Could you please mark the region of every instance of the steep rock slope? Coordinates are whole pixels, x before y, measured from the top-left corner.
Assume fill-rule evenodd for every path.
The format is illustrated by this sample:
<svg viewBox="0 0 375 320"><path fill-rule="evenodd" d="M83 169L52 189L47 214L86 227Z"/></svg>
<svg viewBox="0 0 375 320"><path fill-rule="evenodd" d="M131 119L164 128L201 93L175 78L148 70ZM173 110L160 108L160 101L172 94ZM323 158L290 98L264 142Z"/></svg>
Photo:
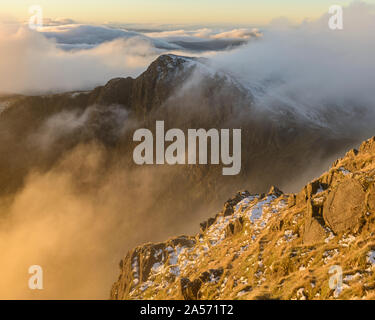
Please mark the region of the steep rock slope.
<svg viewBox="0 0 375 320"><path fill-rule="evenodd" d="M154 61L145 72L135 79L129 78L120 78L111 80L104 86L98 87L91 91L32 96L5 96L0 98L0 193L12 193L22 186L23 180L32 169L49 170L64 154L78 145L92 142L99 143L107 147L108 153L122 154L128 161L127 165L132 165L132 151L134 147L132 135L137 127L148 127L153 129L156 120L164 120L182 128L189 126L187 122L194 122L197 118L201 119L205 106L213 106L207 112L209 121L217 121L228 118L227 111L240 104L247 106L251 104L251 97L227 75L220 72L216 73L205 64L205 60L164 54ZM193 88L187 87L183 98L173 96L186 85L193 75L204 81L205 86L200 86L200 94ZM194 104L202 108L189 116L189 105L186 112L181 113L181 102L194 93L195 99ZM56 138L47 148L40 150L45 135ZM172 99L171 103L179 108L168 107L168 99ZM215 96L211 95L214 90L220 93ZM196 126L204 125L197 120Z"/></svg>
<svg viewBox="0 0 375 320"><path fill-rule="evenodd" d="M149 243L130 250L120 263L120 276L111 291L111 299L334 299L375 299L375 137L364 142L358 150L352 149L341 159L337 160L327 172L308 184L297 194L284 194L274 186L267 194L251 194L246 191L240 192L225 203L223 210L214 217L201 224L201 232L195 236L181 236L162 243ZM342 285L335 290L329 284L338 265L342 271Z"/></svg>
<svg viewBox="0 0 375 320"><path fill-rule="evenodd" d="M328 128L322 128L300 121L290 114L275 119L263 110L258 110L254 107L251 92L245 89L230 75L220 70L216 70L204 59L164 55L154 61L145 72L135 79L127 78L113 79L106 84L91 91L31 96L3 97L0 102L0 216L7 214L14 199L35 175L47 176L52 172L72 176L74 191L82 197L101 198L103 186L115 186L111 196L133 195L128 201L122 200L118 205L118 215L131 226L131 230L144 230L144 232L127 232L125 244L119 240L122 250L129 249L140 243L155 239L159 241L176 234L197 232L199 221L207 218L212 210L217 207L236 189L248 188L251 192L265 192L274 183L289 191L293 183L300 187L300 181L290 181L291 176L299 177L303 173L311 177L312 172L306 172L306 168L316 169L323 162L355 144L359 136L349 139L336 135ZM184 130L194 128L242 128L242 149L241 174L236 176L222 176L222 165L136 166L133 160L133 151L137 144L132 139L134 131L139 128L148 128L154 132L156 120L165 120L165 129L178 128ZM94 168L90 166L92 157L100 158ZM48 199L46 193L42 191L41 202ZM147 196L137 189L144 185ZM78 155L79 161L65 161ZM82 164L87 165L87 170L82 170ZM185 220L189 213L189 223ZM118 173L113 181L114 172Z"/></svg>
<svg viewBox="0 0 375 320"><path fill-rule="evenodd" d="M146 71L137 78L120 78L111 80L105 85L86 92L75 92L36 96L17 96L0 99L0 194L11 193L22 187L24 179L32 169L47 171L57 163L62 156L80 144L95 142L105 146L110 160L115 153L125 162L124 166L134 166L132 159L132 152L135 146L132 140L132 135L136 128L148 128L154 130L156 120L164 120L166 128L180 128L184 130L191 128L241 128L243 140L242 167L241 176L225 178L225 183L215 183L216 186L225 186L234 183L239 186L243 185L241 179L251 180L254 186L265 191L273 182L283 187L289 183L289 176L294 173L299 174L305 171L307 164L304 159L309 159L309 164L315 162L318 166L321 161L334 156L362 139L358 136L348 137L336 133L329 126L321 127L313 123L304 122L291 112L275 116L254 107L252 94L230 75L223 71L214 69L205 59L184 57L172 55L162 55L151 64ZM210 181L223 180L220 166L198 166L193 168L182 168L181 176L193 176L200 181L209 181L205 177L210 176ZM43 148L43 142L51 140L52 143ZM219 192L228 194L228 190Z"/></svg>

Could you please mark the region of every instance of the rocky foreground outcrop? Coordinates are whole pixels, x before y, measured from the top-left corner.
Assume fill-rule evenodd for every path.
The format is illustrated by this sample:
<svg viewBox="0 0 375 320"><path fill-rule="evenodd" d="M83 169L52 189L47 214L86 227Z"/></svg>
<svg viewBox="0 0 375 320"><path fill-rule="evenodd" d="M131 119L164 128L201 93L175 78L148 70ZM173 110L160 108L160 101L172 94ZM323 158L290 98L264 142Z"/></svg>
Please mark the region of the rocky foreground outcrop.
<svg viewBox="0 0 375 320"><path fill-rule="evenodd" d="M225 203L223 211L201 224L201 232L194 237L182 236L160 243L151 243L132 249L120 263L120 276L111 291L111 299L328 299L332 298L347 299L375 299L375 137L362 144L358 150L351 150L341 159L337 160L327 172L307 185L297 194L285 194L273 186L268 194L250 194L246 191L238 193ZM332 290L332 266L339 266L342 270L342 283L341 290Z"/></svg>

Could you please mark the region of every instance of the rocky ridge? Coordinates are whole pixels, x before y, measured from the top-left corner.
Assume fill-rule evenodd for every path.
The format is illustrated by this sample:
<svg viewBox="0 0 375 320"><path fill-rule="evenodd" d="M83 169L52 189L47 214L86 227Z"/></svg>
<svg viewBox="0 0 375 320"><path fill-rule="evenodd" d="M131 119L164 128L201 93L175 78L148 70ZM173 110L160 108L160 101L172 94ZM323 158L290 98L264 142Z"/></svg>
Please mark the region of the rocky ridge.
<svg viewBox="0 0 375 320"><path fill-rule="evenodd" d="M291 174L300 176L311 163L319 164L333 158L362 140L362 136L337 135L329 127L323 128L308 122L303 122L294 114L289 112L275 118L265 110L254 106L252 92L246 89L231 75L222 70L216 70L207 59L169 55L161 55L137 78L115 78L91 91L29 96L0 97L0 154L11 154L15 157L0 157L0 195L11 195L20 189L31 170L46 171L56 165L61 157L83 144L96 143L105 146L109 159L114 159L114 154L119 157L126 167L134 167L131 155L135 146L131 136L137 128L155 129L156 120L164 120L166 129L177 128L184 130L195 128L242 128L243 141L242 168L241 175L223 179L219 166L201 166L181 168L179 177L187 178L195 184L199 181L208 182L212 185L203 185L202 192L216 201L230 194L232 183L240 188L246 187L243 180L250 181L254 186L246 185L251 191L260 190L265 191L273 183L283 187L292 182L288 181ZM52 142L41 150L39 140ZM310 159L308 165L304 159ZM52 127L57 123L57 129Z"/></svg>
<svg viewBox="0 0 375 320"><path fill-rule="evenodd" d="M328 171L307 185L297 194L285 194L276 187L272 187L267 194L252 194L243 190L226 202L222 211L215 216L202 223L200 233L194 236L182 236L160 243L149 243L130 250L120 263L120 276L111 289L111 299L319 299L375 299L375 137L363 142L358 150L353 149L342 158L336 161ZM330 270L332 266L339 266L343 271L341 289L331 289L329 284L331 276Z"/></svg>

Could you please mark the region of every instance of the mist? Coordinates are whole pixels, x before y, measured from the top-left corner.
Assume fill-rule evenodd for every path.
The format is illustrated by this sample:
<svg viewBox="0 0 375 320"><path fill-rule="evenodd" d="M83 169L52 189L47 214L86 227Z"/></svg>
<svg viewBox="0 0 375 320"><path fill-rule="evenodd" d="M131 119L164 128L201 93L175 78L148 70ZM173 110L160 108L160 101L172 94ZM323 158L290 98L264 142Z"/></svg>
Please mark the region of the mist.
<svg viewBox="0 0 375 320"><path fill-rule="evenodd" d="M208 205L202 202L202 212L195 211L189 212L190 217L181 225L178 207L185 206L181 191L174 187L176 205L167 210L159 200L174 185L173 170L158 168L140 168L132 170L116 165L106 166L108 152L101 146L95 143L79 146L64 156L54 168L47 173L31 172L23 188L15 196L11 204L2 206L0 217L0 249L2 253L0 292L0 299L108 299L111 285L116 279L119 261L132 247L148 241L158 241L187 232L196 233L199 226L195 223L209 212ZM45 288L36 292L28 289L28 268L35 264L43 267Z"/></svg>
<svg viewBox="0 0 375 320"><path fill-rule="evenodd" d="M0 299L108 299L111 285L116 278L119 260L133 247L148 241L161 241L173 236L197 233L200 222L216 214L229 196L246 186L263 193L270 180L281 181L283 191L298 191L308 180L324 171L339 153L326 157L323 151L306 146L303 135L293 140L303 151L302 155L309 168L300 176L284 172L285 164L290 164L294 149L285 150L283 159L267 159L267 168L260 149L254 157L259 169L259 180L249 180L245 173L241 180L233 180L224 185L209 175L188 180L197 173L188 168L152 166L148 167L135 167L131 158L132 145L128 138L133 129L139 125L128 118L128 113L120 106L109 106L112 135L118 139L127 152L122 153L99 141L98 137L87 139L88 124L102 106L91 106L83 110L64 111L49 117L23 140L7 138L13 145L8 150L22 148L22 157L40 156L41 162L57 157L51 164L25 168L27 175L22 185L13 193L0 197L0 250L2 254L2 263L0 267ZM72 43L61 35L59 44L56 38L56 25L51 21L50 37L23 27L0 27L0 92L21 94L87 90L116 77L137 76L161 53L169 51L187 53L187 47L179 46L172 50L160 49L148 37L172 43L176 41L251 39L249 43L223 52L214 48L201 55L210 56L211 68L229 73L254 97L254 106L266 120L289 111L298 119L299 127L310 126L317 132L322 128L333 137L352 142L373 135L375 98L375 45L372 34L375 26L374 6L356 3L344 9L344 31L333 31L328 28L328 16L296 26L272 24L261 35L255 30L235 29L228 31L196 30L147 32L147 37L107 38L89 43L82 40ZM205 80L195 73L168 102L184 101L173 110L181 123L194 118L212 119L213 114L211 106L203 103L192 108L191 103L202 102L200 81ZM45 288L37 293L28 289L28 267L35 264L43 267ZM246 114L247 109L224 121L229 126L256 124L259 135L273 129L263 125L263 121L246 122L255 115ZM72 136L86 138L67 150L61 141ZM18 153L8 152L9 165L15 166L25 160L17 158ZM270 176L270 169L280 168L280 175ZM217 120L224 115L215 109ZM278 155L280 151L276 148L269 153ZM259 141L259 146L267 145L267 141ZM246 139L258 141L256 135ZM213 93L226 96L226 92ZM321 143L314 141L314 147ZM312 152L316 158L310 158Z"/></svg>
<svg viewBox="0 0 375 320"><path fill-rule="evenodd" d="M373 31L375 27L375 6L360 2L354 2L349 6L344 8L344 30L331 30L328 26L330 15L325 15L316 21L307 21L299 26L291 26L286 20L271 24L260 41L256 41L231 52L217 54L211 58L213 66L231 73L245 87L253 94L258 108L272 115L288 111L300 117L301 121L307 121L323 127L329 127L342 136L350 126L355 131L359 125L373 130L375 103L374 91L375 87L375 43L373 39Z"/></svg>
<svg viewBox="0 0 375 320"><path fill-rule="evenodd" d="M103 84L113 78L130 76L135 78L146 69L150 63L163 53L172 52L183 54L197 54L208 55L246 43L249 39L259 37L259 31L246 29L235 29L223 32L217 32L208 29L192 32L186 32L144 33L100 26L72 24L60 24L65 22L72 23L67 18L56 22L47 20L47 25L38 32L31 30L25 25L0 23L0 94L40 94L73 91L87 90Z"/></svg>
<svg viewBox="0 0 375 320"><path fill-rule="evenodd" d="M149 41L136 37L128 39L117 39L104 43L92 48L73 51L66 51L58 48L55 41L46 38L40 33L30 30L25 26L18 27L0 26L0 93L6 93L29 94L85 90L98 86L113 78L121 76L136 76L143 72L146 66L160 53Z"/></svg>

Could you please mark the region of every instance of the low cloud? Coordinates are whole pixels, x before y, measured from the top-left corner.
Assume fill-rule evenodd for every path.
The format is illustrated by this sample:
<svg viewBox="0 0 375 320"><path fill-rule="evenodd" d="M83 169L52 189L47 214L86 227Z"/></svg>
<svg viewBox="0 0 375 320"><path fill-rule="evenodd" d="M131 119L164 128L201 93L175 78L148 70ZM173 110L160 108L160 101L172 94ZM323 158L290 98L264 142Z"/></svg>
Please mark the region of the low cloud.
<svg viewBox="0 0 375 320"><path fill-rule="evenodd" d="M111 139L115 140L124 133L125 128L124 125L128 117L128 111L117 105L104 106L94 105L87 108L83 111L79 110L67 111L63 111L52 116L33 134L28 137L28 142L34 146L36 152L43 152L48 153L51 148L53 148L53 144L59 141L60 138L64 139L68 136L78 134L84 130L85 126L89 127L93 125L107 125L105 132L108 140ZM100 124L96 123L97 119L100 119Z"/></svg>
<svg viewBox="0 0 375 320"><path fill-rule="evenodd" d="M178 167L129 168L129 154L122 158L121 153L109 153L108 149L97 143L80 144L69 152L65 152L53 167L41 172L32 169L23 187L10 202L0 198L0 248L2 260L0 267L0 298L85 298L108 298L111 283L116 279L118 261L128 249L142 242L163 240L170 236L197 231L198 222L216 212L206 207L207 189L188 184ZM345 10L345 31L334 31L327 29L328 15L318 21L306 23L297 28L269 29L259 41L255 41L228 53L216 53L211 59L214 67L227 70L252 92L256 99L256 105L270 115L290 110L296 115L320 125L331 124L341 129L341 134L353 135L353 129L372 131L374 119L371 112L375 106L373 94L375 82L374 46L372 33L375 26L373 7L357 3ZM118 76L137 75L162 51L145 37L117 38L69 51L60 49L53 35L48 39L42 34L12 25L0 29L0 91L25 92L84 89ZM30 143L52 153L62 147L55 141L70 134L76 134L90 119L97 108L93 106L84 112L63 112L49 118L35 135L30 137ZM44 270L45 291L32 292L27 287L29 265L41 265ZM190 43L204 43L216 36L223 40L247 36L243 30L217 32L211 35L209 30L201 30ZM126 125L126 114L114 105L112 110L119 122L117 135ZM198 114L212 116L210 109L197 105ZM67 36L65 45L85 46L84 42L70 43ZM235 190L229 183L223 186ZM370 111L361 114L357 109ZM185 37L181 31L176 37Z"/></svg>
<svg viewBox="0 0 375 320"><path fill-rule="evenodd" d="M281 23L269 27L260 41L256 41L231 52L220 53L212 57L213 65L217 68L226 70L239 80L243 86L249 89L255 98L257 106L267 112L281 114L287 112L321 126L327 126L340 130L340 134L352 134L348 127L355 129L362 127L367 128L369 132L373 127L375 100L373 93L375 89L375 44L373 40L373 31L375 27L375 13L374 6L355 1L352 5L344 8L344 30L331 30L328 26L329 14L325 15L316 21L306 22L299 26L288 27L287 23L283 23L283 28L279 27Z"/></svg>
<svg viewBox="0 0 375 320"><path fill-rule="evenodd" d="M235 30L223 32L202 29L192 32L187 32L183 37L182 32L175 31L165 37L155 34L147 34L102 26L97 26L74 24L64 24L64 22L74 22L67 19L52 20L38 32L30 30L26 25L22 26L15 24L0 24L0 93L18 93L29 94L81 90L86 90L102 84L115 77L138 76L160 54L170 52L182 54L194 54L209 55L218 51L227 50L247 42L248 37L258 36L257 30Z"/></svg>
<svg viewBox="0 0 375 320"><path fill-rule="evenodd" d="M48 39L38 32L32 31L25 27L10 26L0 28L0 93L43 93L53 91L67 91L91 89L95 86L100 85L113 78L124 76L136 76L145 70L146 66L160 54L160 50L156 49L149 41L136 37L125 39L116 39L88 49L87 48L71 51L66 51L57 47L56 42Z"/></svg>
<svg viewBox="0 0 375 320"><path fill-rule="evenodd" d="M200 28L202 29L188 30L184 29L164 31L160 32L151 32L145 33L147 36L155 38L162 38L171 40L182 39L188 40L190 38L193 42L199 39L206 39L204 40L213 39L249 39L252 37L260 37L261 33L258 29L254 28L244 28L225 30L217 30L209 28Z"/></svg>
<svg viewBox="0 0 375 320"><path fill-rule="evenodd" d="M118 171L100 177L104 153L100 147L93 145L80 147L64 158L57 167L46 174L33 173L29 177L24 188L17 196L11 207L7 209L8 216L0 216L0 249L2 253L0 288L0 298L15 299L77 299L108 298L111 282L115 280L116 266L128 245L135 244L137 236L133 231L141 226L141 219L146 217L137 216L139 210L148 206L146 199L141 206L131 205L131 198L137 190L136 184L131 187L126 184L134 181L130 172ZM35 292L27 288L29 266L36 264L42 266L44 273L44 290ZM146 183L152 183L145 175L143 180L139 180L139 187L147 198L149 188ZM89 183L93 189L84 189L75 181L79 178L83 184ZM124 206L128 206L129 210L124 211Z"/></svg>
<svg viewBox="0 0 375 320"><path fill-rule="evenodd" d="M102 26L74 24L69 24L65 25L60 25L43 27L40 31L46 38L55 40L58 45L69 45L73 46L89 45L94 46L118 39L123 39L125 40L135 38L148 42L156 48L163 49L176 49L177 47L165 42L147 37L138 32L130 31Z"/></svg>
<svg viewBox="0 0 375 320"><path fill-rule="evenodd" d="M36 171L30 173L22 189L15 195L11 204L5 204L0 197L0 246L2 261L0 268L0 299L108 299L111 285L116 279L120 259L124 257L127 250L146 241L161 241L165 238L186 232L191 233L196 232L197 224L209 210L203 201L200 208L188 209L189 205L185 200L199 191L192 189L184 190L186 183L175 180L178 168L154 168L150 167L130 168L122 165L121 158L111 165L111 158L116 157L100 144L90 143L80 145L70 152L65 153L52 169L44 173ZM31 265L41 265L44 273L44 289L32 291L27 286L29 277L28 270ZM192 210L188 221L180 223L186 214L186 210ZM164 206L169 203L168 211Z"/></svg>
<svg viewBox="0 0 375 320"><path fill-rule="evenodd" d="M223 50L246 43L249 39L258 37L262 35L258 29L249 29L245 28L228 30L203 28L191 30L187 29L167 30L163 31L157 30L155 31L129 30L119 27L72 24L62 25L58 24L54 25L50 26L46 26L39 31L49 39L54 39L60 48L71 50L76 49L93 47L100 44L117 39L127 39L135 37L140 38L151 43L155 48L163 50L180 50L192 53L197 52L203 52L211 50Z"/></svg>
<svg viewBox="0 0 375 320"><path fill-rule="evenodd" d="M43 26L52 26L69 25L75 24L78 23L74 20L69 18L59 18L53 19L49 18L45 18L44 20L43 18Z"/></svg>

